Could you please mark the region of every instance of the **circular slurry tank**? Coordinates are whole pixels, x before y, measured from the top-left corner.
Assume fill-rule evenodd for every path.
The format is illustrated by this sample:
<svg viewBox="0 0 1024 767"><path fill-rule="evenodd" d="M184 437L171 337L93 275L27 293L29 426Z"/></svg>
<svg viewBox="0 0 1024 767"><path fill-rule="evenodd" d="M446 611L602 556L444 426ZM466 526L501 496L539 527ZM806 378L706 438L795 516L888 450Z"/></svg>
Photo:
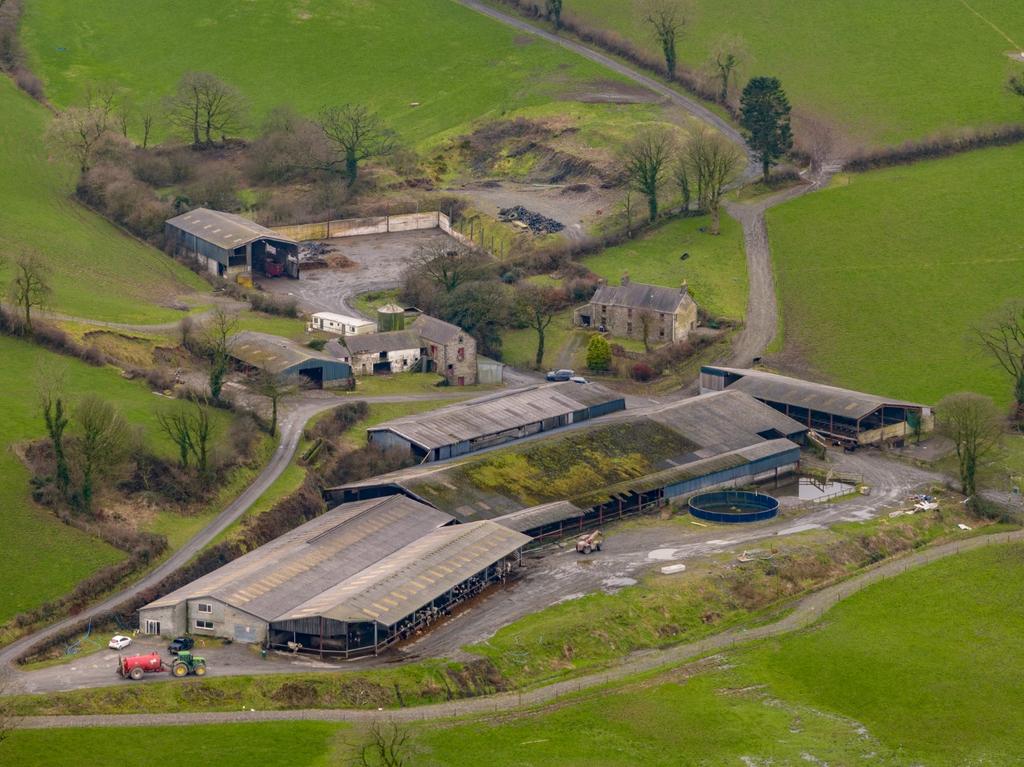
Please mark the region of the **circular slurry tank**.
<svg viewBox="0 0 1024 767"><path fill-rule="evenodd" d="M778 514L779 506L778 500L770 495L749 491L727 490L699 494L689 500L690 513L699 519L722 523L744 523L761 521L773 518Z"/></svg>

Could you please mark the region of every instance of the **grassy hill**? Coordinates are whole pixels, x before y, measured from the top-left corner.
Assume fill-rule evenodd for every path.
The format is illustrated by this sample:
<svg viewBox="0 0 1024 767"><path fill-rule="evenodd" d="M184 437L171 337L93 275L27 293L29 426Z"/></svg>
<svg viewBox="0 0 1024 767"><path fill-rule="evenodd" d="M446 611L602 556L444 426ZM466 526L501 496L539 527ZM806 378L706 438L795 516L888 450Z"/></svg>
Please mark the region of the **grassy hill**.
<svg viewBox="0 0 1024 767"><path fill-rule="evenodd" d="M323 105L360 101L380 111L407 141L416 142L481 117L498 117L518 107L547 104L571 94L583 81L615 79L607 71L575 55L512 30L448 0L377 0L371 4L354 0L307 0L298 3L268 0L212 6L200 0L151 5L142 24L131 0L102 0L86 5L70 0L27 3L22 36L31 53L34 70L45 80L49 96L59 105L80 101L89 82L110 81L126 87L137 101L154 100L171 91L182 73L191 70L208 70L237 86L249 98L256 121L272 107L285 104L312 115Z"/></svg>
<svg viewBox="0 0 1024 767"><path fill-rule="evenodd" d="M1024 217L1020 212L1019 181L1013 170L1024 162L1024 146L975 152L947 159L838 178L832 188L791 201L767 212L782 312L785 344L803 355L815 367L842 385L930 402L954 391L974 390L1008 403L1011 387L985 356L975 352L968 339L971 326L1010 298L1020 297L1024 280Z"/></svg>
<svg viewBox="0 0 1024 767"><path fill-rule="evenodd" d="M86 392L94 392L116 403L128 420L144 429L147 443L162 454L173 455L173 447L158 428L155 412L158 399L143 382L123 380L116 369L91 367L77 360L61 357L22 341L0 336L0 422L0 510L0 532L7 572L0 586L0 623L19 612L66 593L79 581L102 566L118 560L123 554L104 543L58 522L56 517L31 503L28 472L10 448L19 442L42 437L45 432L36 405L36 376L42 365L63 370L67 392L72 401ZM222 435L225 431L228 417L221 411L213 411L212 418Z"/></svg>
<svg viewBox="0 0 1024 767"><path fill-rule="evenodd" d="M3 116L3 129L0 133L0 229L4 237L4 252L12 258L25 249L39 254L52 269L50 307L64 313L101 320L128 322L160 322L178 319L182 313L163 307L182 295L208 289L199 278L158 251L127 236L105 220L71 201L72 175L49 158L41 140L49 115L45 109L15 88L7 78L0 76L0 112Z"/></svg>
<svg viewBox="0 0 1024 767"><path fill-rule="evenodd" d="M1020 64L1013 65L1005 52L1024 50L1024 17L1016 0L972 0L970 5L959 0L913 0L896 3L886 0L791 0L693 0L690 21L678 45L680 62L693 69L705 66L717 40L727 34L743 38L750 55L741 75L743 81L752 75L768 74L780 77L796 107L828 117L842 124L850 135L867 143L893 143L946 129L1023 121L1024 113L1020 100L1006 93L1003 84L1009 71L1024 69ZM620 0L573 0L564 4L567 13L591 26L611 30L656 55L660 52L633 3Z"/></svg>

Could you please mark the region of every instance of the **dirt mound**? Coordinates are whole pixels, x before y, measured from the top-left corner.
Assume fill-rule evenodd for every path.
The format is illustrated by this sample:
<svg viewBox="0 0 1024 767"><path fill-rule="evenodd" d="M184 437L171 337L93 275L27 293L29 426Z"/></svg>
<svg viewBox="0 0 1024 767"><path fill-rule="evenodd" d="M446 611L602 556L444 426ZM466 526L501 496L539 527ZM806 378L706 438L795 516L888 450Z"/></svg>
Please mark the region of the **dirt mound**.
<svg viewBox="0 0 1024 767"><path fill-rule="evenodd" d="M557 233L565 228L563 224L540 214L530 211L520 205L512 207L500 209L498 219L503 222L517 222L529 228L533 233L540 234Z"/></svg>

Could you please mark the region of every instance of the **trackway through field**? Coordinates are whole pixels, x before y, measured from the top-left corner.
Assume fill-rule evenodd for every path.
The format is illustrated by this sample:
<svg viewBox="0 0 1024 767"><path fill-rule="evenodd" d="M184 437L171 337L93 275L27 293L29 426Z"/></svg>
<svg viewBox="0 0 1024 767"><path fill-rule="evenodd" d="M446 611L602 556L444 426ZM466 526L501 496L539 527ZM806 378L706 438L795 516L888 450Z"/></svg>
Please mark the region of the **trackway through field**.
<svg viewBox="0 0 1024 767"><path fill-rule="evenodd" d="M521 693L517 692L398 710L307 709L288 711L271 711L24 717L14 719L16 726L28 729L213 724L266 721L310 720L345 722L371 722L379 720L406 721L434 720L503 712L550 703L562 696L607 685L637 674L655 671L708 653L728 649L737 645L789 633L811 625L824 615L831 606L873 584L947 557L993 544L1003 544L1024 540L1024 530L978 537L950 543L890 560L851 579L810 594L796 602L792 611L779 621L751 629L734 629L697 641L662 650L647 651L612 670L552 684Z"/></svg>
<svg viewBox="0 0 1024 767"><path fill-rule="evenodd" d="M744 326L736 340L726 364L739 367L749 366L755 358L761 356L775 337L778 323L778 312L770 249L764 212L769 208L825 186L842 164L836 157L823 163L822 169L811 183L792 188L750 204L730 203L726 207L728 213L741 222L743 227L749 280L748 304ZM740 179L735 183L741 184L756 177L761 167L739 132L734 126L699 103L671 87L581 43L544 30L526 21L499 11L477 0L455 0L463 5L518 30L534 35L594 61L660 95L697 118L711 125L743 148L747 155L748 165Z"/></svg>
<svg viewBox="0 0 1024 767"><path fill-rule="evenodd" d="M0 669L15 662L18 657L33 646L53 637L63 630L115 608L154 585L183 566L246 512L287 468L297 448L306 423L316 414L348 402L363 401L369 403L395 403L425 400L451 400L453 395L447 391L435 394L370 396L366 397L307 396L296 398L284 407L279 421L280 431L280 443L273 456L256 479L230 504L205 527L165 561L136 583L75 615L64 619L13 642L0 650Z"/></svg>

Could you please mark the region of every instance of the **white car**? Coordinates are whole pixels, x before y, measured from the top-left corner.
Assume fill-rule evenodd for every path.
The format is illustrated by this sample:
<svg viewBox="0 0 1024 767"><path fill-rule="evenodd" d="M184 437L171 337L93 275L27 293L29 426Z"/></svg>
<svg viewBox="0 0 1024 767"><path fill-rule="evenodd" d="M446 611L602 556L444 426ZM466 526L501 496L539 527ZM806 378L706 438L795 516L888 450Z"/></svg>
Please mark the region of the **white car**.
<svg viewBox="0 0 1024 767"><path fill-rule="evenodd" d="M132 641L130 637L120 635L116 635L108 642L108 647L112 649L119 650L123 649L129 646Z"/></svg>

